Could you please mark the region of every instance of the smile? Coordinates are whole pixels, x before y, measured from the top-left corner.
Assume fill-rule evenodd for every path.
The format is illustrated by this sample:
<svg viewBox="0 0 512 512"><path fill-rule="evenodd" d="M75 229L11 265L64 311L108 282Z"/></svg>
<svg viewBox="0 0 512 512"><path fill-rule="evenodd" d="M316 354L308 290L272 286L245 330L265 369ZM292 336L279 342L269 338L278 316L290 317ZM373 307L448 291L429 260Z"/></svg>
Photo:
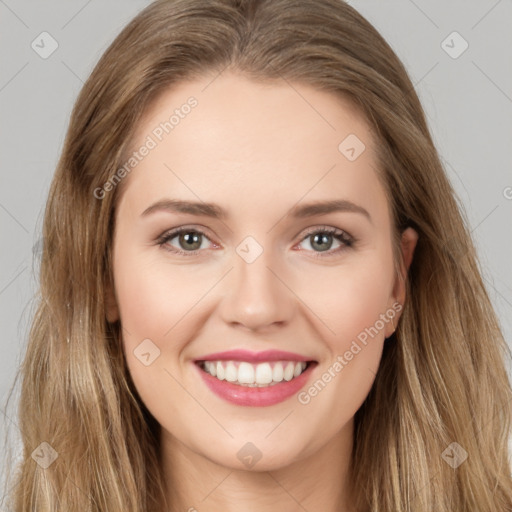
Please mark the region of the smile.
<svg viewBox="0 0 512 512"><path fill-rule="evenodd" d="M209 391L226 402L239 406L260 407L273 405L284 401L299 393L301 389L305 387L318 363L314 361L293 361L287 360L250 363L246 361L220 360L197 360L193 365Z"/></svg>
<svg viewBox="0 0 512 512"><path fill-rule="evenodd" d="M254 387L268 387L281 383L283 380L288 382L298 377L304 372L309 363L302 361L272 361L255 364L243 361L219 361L199 361L198 363L201 369L210 375L221 381L225 380L239 386Z"/></svg>

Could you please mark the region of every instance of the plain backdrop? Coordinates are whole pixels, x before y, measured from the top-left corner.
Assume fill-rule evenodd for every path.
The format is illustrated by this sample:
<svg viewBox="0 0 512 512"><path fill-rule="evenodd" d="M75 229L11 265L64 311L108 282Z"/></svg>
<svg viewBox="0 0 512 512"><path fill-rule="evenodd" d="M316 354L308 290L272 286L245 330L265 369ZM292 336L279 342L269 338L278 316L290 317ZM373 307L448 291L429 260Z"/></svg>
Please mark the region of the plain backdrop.
<svg viewBox="0 0 512 512"><path fill-rule="evenodd" d="M369 1L351 0L351 4L371 22L391 45L407 68L428 116L429 125L451 181L464 207L479 254L483 274L508 343L512 344L512 175L511 170L512 96L512 2L504 0L455 1L429 0ZM32 298L37 286L36 270L43 208L67 127L72 106L83 83L102 53L127 22L150 2L143 0L0 0L0 238L1 242L0 265L0 417L2 441L6 425L17 435L15 402L5 409L5 402L23 353L33 308Z"/></svg>

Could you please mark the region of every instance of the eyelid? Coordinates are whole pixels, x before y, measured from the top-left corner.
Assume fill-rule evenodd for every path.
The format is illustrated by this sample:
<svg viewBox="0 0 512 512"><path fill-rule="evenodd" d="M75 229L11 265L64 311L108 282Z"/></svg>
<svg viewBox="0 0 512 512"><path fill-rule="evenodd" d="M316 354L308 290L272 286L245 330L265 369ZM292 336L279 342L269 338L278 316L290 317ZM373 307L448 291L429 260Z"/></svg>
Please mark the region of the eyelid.
<svg viewBox="0 0 512 512"><path fill-rule="evenodd" d="M312 251L305 251L314 253L314 257L328 257L337 255L341 250L350 248L358 240L345 230L327 225L316 225L301 231L302 235L296 245L302 243L310 236L317 233L327 233L332 236L343 245L337 249L325 251L325 256L322 252ZM156 239L156 243L162 247L172 239L184 232L194 232L203 236L212 243L218 247L220 246L212 241L207 228L201 225L184 225L167 230ZM169 252L181 255L193 256L205 251L202 249L198 249L191 251L186 251L174 247L171 249L164 249Z"/></svg>
<svg viewBox="0 0 512 512"><path fill-rule="evenodd" d="M343 229L332 226L326 225L319 225L310 228L306 228L306 230L300 232L304 234L300 240L301 242L308 236L315 233L320 232L328 232L332 234L340 235L344 235L347 240L356 241L356 239L347 231Z"/></svg>
<svg viewBox="0 0 512 512"><path fill-rule="evenodd" d="M197 224L192 225L182 225L175 228L171 228L166 230L156 238L156 242L157 241L161 240L170 236L174 237L182 232L188 231L191 232L195 232L203 235L210 240L215 237L211 235L210 230L204 226Z"/></svg>

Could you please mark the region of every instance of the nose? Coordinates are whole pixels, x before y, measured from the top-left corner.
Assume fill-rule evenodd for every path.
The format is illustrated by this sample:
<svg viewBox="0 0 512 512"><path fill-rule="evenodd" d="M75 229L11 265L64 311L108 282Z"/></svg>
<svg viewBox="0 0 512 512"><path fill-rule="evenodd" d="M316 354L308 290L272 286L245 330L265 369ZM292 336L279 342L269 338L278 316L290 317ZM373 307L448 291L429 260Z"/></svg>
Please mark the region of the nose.
<svg viewBox="0 0 512 512"><path fill-rule="evenodd" d="M282 265L277 264L275 260L271 258L271 250L264 250L253 262L235 253L234 267L227 277L225 285L226 294L222 300L221 312L224 322L254 331L264 331L276 326L288 323L293 315L295 297L287 281L287 277Z"/></svg>

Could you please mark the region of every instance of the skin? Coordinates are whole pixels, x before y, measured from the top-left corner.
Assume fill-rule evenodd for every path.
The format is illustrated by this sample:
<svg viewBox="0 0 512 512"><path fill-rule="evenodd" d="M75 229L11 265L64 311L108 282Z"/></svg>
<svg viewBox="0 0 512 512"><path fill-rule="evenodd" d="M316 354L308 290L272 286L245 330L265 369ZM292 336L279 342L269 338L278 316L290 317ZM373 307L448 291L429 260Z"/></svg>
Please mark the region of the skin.
<svg viewBox="0 0 512 512"><path fill-rule="evenodd" d="M353 510L348 474L353 438L353 419L374 383L385 341L394 331L400 312L305 406L295 396L269 407L243 407L229 403L214 395L197 375L193 360L204 354L238 348L260 351L274 348L299 353L319 362L305 388L320 378L361 332L371 326L397 302L404 304L406 277L418 236L410 227L403 233L401 250L404 258L401 277L395 274L392 251L392 227L388 200L375 170L372 133L360 114L347 101L308 86L279 81L263 85L233 73L181 83L166 92L150 107L138 128L133 147L138 148L155 128L193 95L199 104L126 176L117 209L113 251L114 289L108 291L108 321L122 320L124 348L130 373L141 398L162 427L162 462L169 487L170 510L246 511ZM161 210L142 218L141 213L159 199L170 198L217 203L229 212L225 220ZM371 220L356 212L336 212L298 220L286 215L292 207L308 202L344 198L368 210ZM198 255L177 255L157 244L159 236L173 228L185 226L205 232ZM335 254L344 244L332 236L331 256L325 256L305 230L327 226L344 230L358 241ZM340 142L353 132L367 147L355 161L350 161L337 149ZM148 337L160 349L160 356L147 367L133 354L137 346ZM237 246L251 235L264 251L251 265L236 253ZM250 469L236 455L248 441L254 444L263 457ZM187 251L187 245L177 235L165 245Z"/></svg>

